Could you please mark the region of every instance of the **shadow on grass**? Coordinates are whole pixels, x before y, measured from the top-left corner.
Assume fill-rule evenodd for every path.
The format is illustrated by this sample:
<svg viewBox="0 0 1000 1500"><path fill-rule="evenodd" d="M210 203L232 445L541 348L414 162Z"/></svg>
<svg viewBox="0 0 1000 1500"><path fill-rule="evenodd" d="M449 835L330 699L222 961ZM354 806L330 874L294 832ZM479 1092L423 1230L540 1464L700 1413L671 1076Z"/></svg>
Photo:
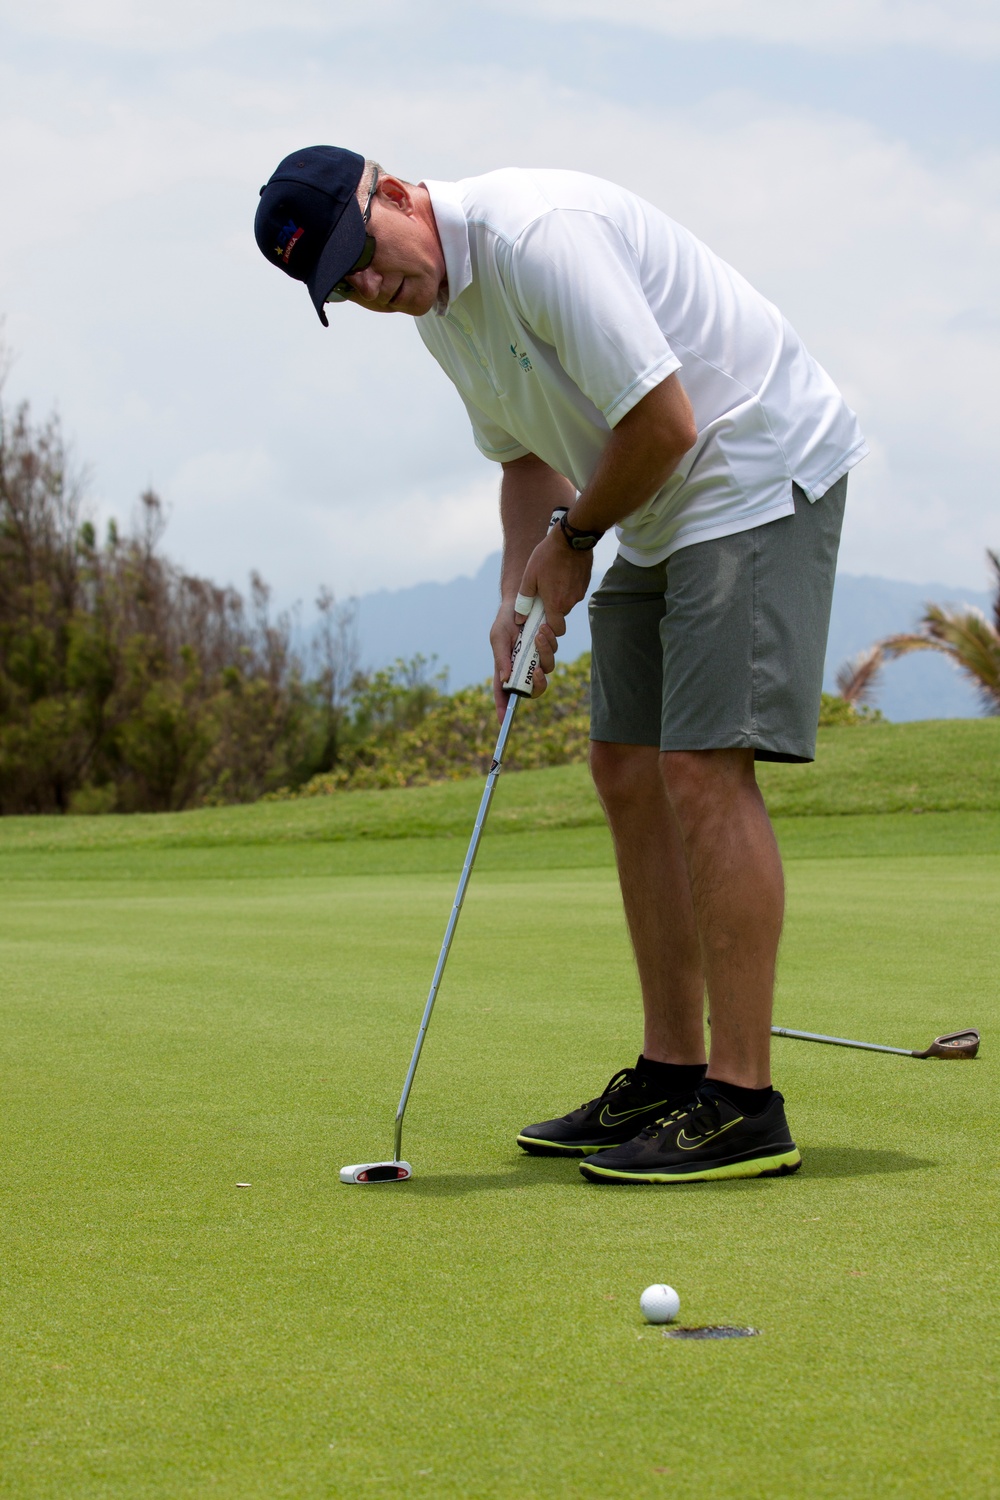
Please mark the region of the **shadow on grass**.
<svg viewBox="0 0 1000 1500"><path fill-rule="evenodd" d="M580 1176L577 1159L539 1158L525 1156L506 1170L434 1175L421 1175L418 1170L404 1191L420 1197L455 1197L480 1192L492 1192L556 1186L593 1191L627 1184L590 1184ZM936 1162L895 1150L840 1146L813 1146L805 1149L801 1176L830 1179L849 1178L924 1170L938 1166ZM730 1179L717 1182L677 1184L671 1192L744 1189L759 1184L743 1179Z"/></svg>
<svg viewBox="0 0 1000 1500"><path fill-rule="evenodd" d="M849 1178L923 1170L935 1167L940 1164L931 1160L910 1155L902 1151L845 1146L810 1146L804 1148L802 1173L816 1178Z"/></svg>
<svg viewBox="0 0 1000 1500"><path fill-rule="evenodd" d="M488 1191L522 1190L540 1187L557 1186L576 1188L586 1186L578 1170L578 1160L542 1159L527 1156L516 1161L505 1170L500 1168L476 1173L453 1173L437 1175L419 1175L419 1168L410 1183L405 1184L405 1191L419 1196L461 1196L471 1193Z"/></svg>

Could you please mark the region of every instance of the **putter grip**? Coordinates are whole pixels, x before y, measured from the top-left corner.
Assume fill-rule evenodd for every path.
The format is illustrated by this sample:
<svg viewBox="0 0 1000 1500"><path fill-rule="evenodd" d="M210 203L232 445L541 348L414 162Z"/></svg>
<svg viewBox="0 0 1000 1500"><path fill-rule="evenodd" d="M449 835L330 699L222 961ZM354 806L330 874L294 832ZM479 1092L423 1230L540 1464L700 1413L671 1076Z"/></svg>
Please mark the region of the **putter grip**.
<svg viewBox="0 0 1000 1500"><path fill-rule="evenodd" d="M541 598L537 596L532 603L530 611L513 650L511 677L503 685L504 689L517 696L528 697L532 696L532 684L539 657L534 643L537 632L544 620L544 610Z"/></svg>
<svg viewBox="0 0 1000 1500"><path fill-rule="evenodd" d="M531 602L527 617L512 653L512 667L509 679L502 684L504 690L521 697L531 697L534 674L538 664L538 654L534 644L538 629L544 621L544 610L541 598L536 596ZM552 530L567 513L567 508L557 508L551 515L548 530ZM519 594L517 600L517 610L522 613L522 605L528 602L525 596Z"/></svg>

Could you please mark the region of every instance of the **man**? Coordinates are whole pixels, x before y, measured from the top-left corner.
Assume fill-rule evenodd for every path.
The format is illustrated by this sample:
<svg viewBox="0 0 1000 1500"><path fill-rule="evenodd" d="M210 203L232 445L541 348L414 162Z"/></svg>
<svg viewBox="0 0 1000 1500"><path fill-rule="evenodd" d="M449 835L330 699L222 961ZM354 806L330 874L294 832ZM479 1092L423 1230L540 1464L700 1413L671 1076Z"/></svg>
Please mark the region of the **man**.
<svg viewBox="0 0 1000 1500"><path fill-rule="evenodd" d="M465 402L480 451L503 466L500 502L505 541L499 612L491 632L498 712L514 643L530 599L540 594L545 607L536 690L543 691L567 612L586 595L595 543L615 525L621 550L591 602L593 665L591 770L613 834L624 905L641 985L645 1023L641 1057L579 1110L523 1129L517 1142L529 1152L580 1157L583 1175L596 1181L661 1183L794 1172L801 1160L769 1073L771 1002L783 907L782 864L753 770L756 759L806 761L813 759L829 612L848 471L867 451L852 412L779 312L693 236L648 203L609 182L573 172L506 170L454 183L407 183L350 151L314 146L285 158L261 193L255 236L264 255L306 285L323 325L328 304L346 300L375 312L408 314ZM706 1073L703 1008L707 988L712 1053ZM558 505L569 508L563 524L546 535L548 516Z"/></svg>

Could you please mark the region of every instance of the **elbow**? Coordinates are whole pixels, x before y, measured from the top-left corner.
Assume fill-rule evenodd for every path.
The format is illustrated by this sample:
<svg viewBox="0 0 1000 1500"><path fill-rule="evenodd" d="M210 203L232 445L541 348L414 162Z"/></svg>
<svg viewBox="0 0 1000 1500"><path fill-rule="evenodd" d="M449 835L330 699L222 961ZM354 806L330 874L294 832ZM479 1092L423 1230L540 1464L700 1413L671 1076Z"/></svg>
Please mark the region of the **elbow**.
<svg viewBox="0 0 1000 1500"><path fill-rule="evenodd" d="M698 431L693 421L691 423L671 424L670 431L662 435L658 445L662 462L661 482L665 482L680 464L684 458L695 446L698 440Z"/></svg>
<svg viewBox="0 0 1000 1500"><path fill-rule="evenodd" d="M676 459L677 463L690 451L694 448L698 440L698 430L692 414L689 421L684 422L675 434Z"/></svg>

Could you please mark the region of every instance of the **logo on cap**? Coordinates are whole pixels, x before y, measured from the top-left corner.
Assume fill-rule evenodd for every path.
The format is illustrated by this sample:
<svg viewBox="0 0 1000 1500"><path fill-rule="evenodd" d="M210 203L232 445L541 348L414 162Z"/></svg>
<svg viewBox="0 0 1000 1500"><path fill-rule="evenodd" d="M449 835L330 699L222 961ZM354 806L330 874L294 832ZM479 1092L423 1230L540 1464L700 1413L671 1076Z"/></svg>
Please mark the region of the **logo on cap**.
<svg viewBox="0 0 1000 1500"><path fill-rule="evenodd" d="M293 221L289 221L280 230L277 244L274 248L274 254L287 265L291 255L298 241L304 232L304 227L296 226Z"/></svg>

